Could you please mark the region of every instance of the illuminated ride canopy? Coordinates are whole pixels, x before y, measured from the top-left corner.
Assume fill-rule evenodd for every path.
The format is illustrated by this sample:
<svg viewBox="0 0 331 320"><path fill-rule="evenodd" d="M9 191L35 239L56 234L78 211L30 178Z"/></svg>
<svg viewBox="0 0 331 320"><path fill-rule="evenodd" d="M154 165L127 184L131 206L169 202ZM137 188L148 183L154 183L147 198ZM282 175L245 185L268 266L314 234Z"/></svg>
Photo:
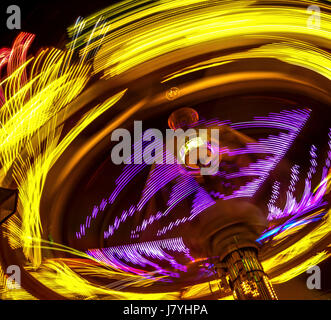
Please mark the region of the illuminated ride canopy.
<svg viewBox="0 0 331 320"><path fill-rule="evenodd" d="M269 298L275 298L266 274L274 284L285 283L328 258L330 254L330 212L329 203L331 152L330 93L330 7L321 4L321 29L307 26L307 2L281 1L277 8L266 1L239 1L235 4L225 1L169 1L135 4L129 1L122 7L117 4L86 19L80 19L68 30L71 38L66 51L48 49L31 58L26 58L34 36L22 32L11 49L0 50L0 68L7 68L8 76L1 81L1 114L0 145L2 189L18 189L18 211L1 225L1 288L3 299L37 298L42 299L130 299L229 298L261 298L259 289L248 279L236 282L236 267L248 263L270 292ZM132 132L135 120L142 120L144 131L154 127L165 133L169 116L184 107L195 109L188 122L192 128L217 128L220 133L220 164L218 172L211 176L196 176L191 168L176 164L136 164L114 165L110 156L113 145L109 136L117 128L125 128ZM6 268L14 263L22 267L22 289L6 290ZM166 154L165 141L157 142ZM138 141L132 141L132 158Z"/></svg>

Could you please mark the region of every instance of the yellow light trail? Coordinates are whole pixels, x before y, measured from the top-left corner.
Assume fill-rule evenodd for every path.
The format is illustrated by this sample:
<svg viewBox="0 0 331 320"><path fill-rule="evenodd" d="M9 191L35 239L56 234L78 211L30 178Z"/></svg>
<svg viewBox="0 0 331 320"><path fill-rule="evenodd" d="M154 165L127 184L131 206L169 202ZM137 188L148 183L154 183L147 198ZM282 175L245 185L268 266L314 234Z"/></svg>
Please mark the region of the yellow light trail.
<svg viewBox="0 0 331 320"><path fill-rule="evenodd" d="M327 46L331 37L331 22L329 14L322 9L326 6L321 4L321 29L311 28L306 24L309 17L307 7L312 3L305 1L294 1L302 7L289 6L293 1L279 1L279 5L267 6L264 1L199 1L161 1L147 7L143 10L139 8L127 14L123 13L127 8L124 3L118 13L122 12L123 16L112 19L107 33L104 37L89 44L88 51L101 46L94 62L94 73L103 72L106 79L122 73L146 62L174 51L189 48L208 46L214 42L212 49L219 50L225 47L231 41L240 43L244 40L253 43L259 41L283 42L278 49L277 44L257 49L262 54L267 55L272 52L272 57L295 64L309 63L304 55L312 57L311 52L316 52L316 56L312 59L313 68L317 71L329 57L323 59L317 46L312 46L307 53L306 48L292 45L296 42L313 40L313 43ZM111 19L115 14L111 6L110 8L89 18L89 22L98 20L101 16ZM87 39L91 42L90 33L82 34L81 41L86 43ZM243 58L246 53L239 53L236 58ZM93 37L100 37L99 31L95 31ZM73 33L74 27L68 29ZM190 55L194 55L193 48ZM131 3L127 2L129 8Z"/></svg>
<svg viewBox="0 0 331 320"><path fill-rule="evenodd" d="M315 244L324 239L330 234L331 218L331 209L323 218L322 223L315 227L316 228L300 239L294 244L272 257L262 262L263 267L267 273L271 273L275 269L279 267L284 264L288 263L296 257L303 255L309 251ZM284 273L281 277L277 277L279 283L282 279L283 282L287 281L291 279L297 275L305 271L303 267L304 263ZM311 257L307 258L306 265L311 258L315 263L315 264L319 263L326 259L330 255L326 253L319 254L315 257Z"/></svg>

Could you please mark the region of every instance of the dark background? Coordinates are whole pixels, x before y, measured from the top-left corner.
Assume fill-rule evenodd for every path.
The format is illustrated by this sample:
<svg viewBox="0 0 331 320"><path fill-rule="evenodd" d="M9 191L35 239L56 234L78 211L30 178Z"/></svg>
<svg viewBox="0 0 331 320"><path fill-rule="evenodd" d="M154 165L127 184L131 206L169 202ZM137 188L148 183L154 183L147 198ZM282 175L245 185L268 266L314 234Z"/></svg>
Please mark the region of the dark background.
<svg viewBox="0 0 331 320"><path fill-rule="evenodd" d="M67 28L73 24L79 16L86 17L119 1L109 0L62 0L53 1L23 0L0 0L0 47L10 47L16 36L22 31L33 33L37 35L33 47L38 48L42 46L51 46L62 47L67 37ZM22 30L9 30L6 26L7 19L10 15L6 13L8 5L17 5L21 8L22 26Z"/></svg>

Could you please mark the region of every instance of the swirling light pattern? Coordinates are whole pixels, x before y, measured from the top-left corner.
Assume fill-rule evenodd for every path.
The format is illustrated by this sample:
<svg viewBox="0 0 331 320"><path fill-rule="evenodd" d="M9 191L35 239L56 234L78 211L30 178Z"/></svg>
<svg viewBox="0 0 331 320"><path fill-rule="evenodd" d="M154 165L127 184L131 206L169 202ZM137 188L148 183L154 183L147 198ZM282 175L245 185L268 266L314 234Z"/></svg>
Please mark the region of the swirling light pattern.
<svg viewBox="0 0 331 320"><path fill-rule="evenodd" d="M176 238L172 239L167 239L143 243L139 243L115 247L99 249L90 249L87 253L98 260L100 260L117 268L126 270L133 273L142 274L146 273L147 278L150 274L140 270L135 269L124 264L121 261L140 266L145 267L148 265L152 267L159 273L163 275L169 275L173 277L179 277L177 273L168 271L147 259L144 256L159 260L163 260L169 262L172 268L186 272L187 267L176 262L175 258L165 251L170 251L185 254L189 260L194 261L194 260L189 254L189 249L186 247L181 238Z"/></svg>
<svg viewBox="0 0 331 320"><path fill-rule="evenodd" d="M223 174L224 178L231 183L231 179L241 177L256 177L250 181L236 189L230 195L226 195L211 191L213 197L225 200L242 197L252 197L269 175L270 171L274 168L284 156L303 127L309 116L310 110L292 110L282 112L278 114L271 114L267 117L257 117L252 121L248 121L244 123L232 123L228 121L220 121L216 119L203 122L206 127L213 125L221 126L225 123L235 129L256 128L269 128L288 131L286 133L282 132L277 136L272 135L267 138L261 139L255 143L248 143L244 148L221 151L231 156L243 154L269 154L267 157L240 169L236 172ZM150 225L158 221L163 217L168 215L171 210L184 199L193 194L195 195L190 215L172 222L158 231L157 236L163 235L174 227L191 220L198 214L215 203L203 188L190 176L182 172L177 164L164 164L155 166L148 178L140 200L137 204L129 204L127 209L122 212L121 216L116 217L113 224L103 233L106 239L114 235L115 231L119 229L120 224L124 223L128 217L140 212L147 203L158 191L171 182L176 181L171 192L167 209L163 212L156 212L131 231L131 238L138 238L137 233L143 231ZM91 215L86 218L85 224L80 224L80 230L76 232L76 237L80 238L86 235L86 230L91 227L91 221L96 218L97 213L104 212L107 205L113 205L115 198L120 194L117 186L108 199L103 198L99 206L94 206ZM121 190L125 190L125 187L146 165L129 165L124 168L123 172L116 181L121 181ZM303 205L307 204L306 196L302 198L302 205L295 208L291 205L292 211L286 210L285 216L303 209ZM309 208L315 207L320 203L325 192L318 192L318 197L311 203ZM292 196L291 201L296 201ZM311 182L307 180L306 185ZM307 188L305 194L309 192Z"/></svg>
<svg viewBox="0 0 331 320"><path fill-rule="evenodd" d="M119 281L129 277L129 284L145 285L158 280L134 275L117 264L114 268L83 252L43 240L40 213L40 202L47 174L57 160L70 144L88 125L124 97L126 90L121 91L90 110L69 132L62 135L63 124L67 115L76 111L72 103L87 88L89 79L93 76L106 79L118 77L135 68L140 76L154 69L145 70L144 63L155 59L155 69L167 64L168 59L175 63L184 57L193 57L198 46L206 51L225 49L230 41L255 44L255 48L201 62L171 73L162 80L166 83L185 74L222 65L245 58L272 58L309 69L331 80L331 56L327 50L331 37L331 18L328 5L321 3L321 29L307 27L307 8L311 3L307 1L279 1L274 7L263 1L201 1L196 0L174 1L170 0L154 2L143 0L116 4L86 19L78 19L76 24L68 29L72 40L65 51L54 49L43 49L36 57L27 58L27 53L35 35L21 33L11 49L6 48L0 49L0 71L7 65L7 76L0 81L0 160L2 167L0 173L1 185L10 185L12 175L19 189L19 201L18 216L9 220L6 226L6 234L13 248L22 247L26 259L25 270L47 287L67 298L79 297L83 299L110 297L121 299L138 298L173 299L181 297L178 292L157 294L134 294L116 289L98 286L83 278L82 274L100 274ZM270 218L297 213L305 205L320 204L323 195L330 191L331 172L329 154L320 184L313 192L309 180L314 173L315 161L309 174L303 202L297 203L290 195L294 188L295 172L289 189L287 206L283 210L274 208L277 197L277 183L273 190L275 194L269 204ZM297 256L303 255L319 241L327 237L330 231L330 210L321 217L315 217L309 220L322 219L312 231L290 247L262 262L268 273L292 260ZM257 174L262 167L270 169L283 156L309 115L308 110L298 110L295 118L300 122L299 127L292 123L287 124L288 135L284 134L278 137L286 147L278 151L274 158L269 158L268 162L247 168L239 174ZM274 278L274 282L284 282L305 271L310 264L316 264L330 256L327 251L323 251ZM125 186L144 166L128 165L116 182L116 188L107 202L112 203ZM0 267L0 294L7 299L33 299L32 295L23 289L12 291L6 289L6 276ZM41 251L45 249L68 252L84 259L51 259L43 256ZM248 196L254 193L267 175L268 169L248 188L237 191L236 196ZM103 211L107 203L103 201L92 213L76 236L80 239L99 212ZM205 291L208 282L187 288L186 295L192 298L198 297ZM116 226L137 210L136 206L131 206L117 218ZM278 236L293 230L294 225L285 225ZM258 145L250 145L256 150L271 144L260 141ZM141 229L156 220L157 214L153 219L144 223ZM198 214L204 209L195 207L193 215ZM80 57L77 62L74 58L74 54L78 49ZM308 220L300 220L296 226L308 223ZM179 185L174 193L181 194ZM274 122L283 126L284 120ZM176 50L181 50L180 57L176 55ZM144 252L150 255L148 247ZM114 234L109 230L107 236ZM139 106L128 113L138 110Z"/></svg>

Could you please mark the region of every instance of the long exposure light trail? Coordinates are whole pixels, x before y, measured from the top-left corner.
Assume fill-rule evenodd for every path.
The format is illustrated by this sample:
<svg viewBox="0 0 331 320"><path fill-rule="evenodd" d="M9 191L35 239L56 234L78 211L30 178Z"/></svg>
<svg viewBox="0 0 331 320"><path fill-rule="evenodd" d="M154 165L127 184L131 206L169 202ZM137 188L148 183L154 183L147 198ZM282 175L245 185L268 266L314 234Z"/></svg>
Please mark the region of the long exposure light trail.
<svg viewBox="0 0 331 320"><path fill-rule="evenodd" d="M105 295L120 299L176 299L181 297L179 292L144 294L138 294L96 285L84 278L82 274L102 275L114 281L124 281L124 286L148 286L164 277L151 272L150 277L132 272L119 261L111 265L96 256L100 251L114 259L114 253L103 248L89 249L91 254L44 240L40 210L40 204L48 173L68 147L89 125L124 98L130 89L125 86L93 107L66 133L63 129L64 114L72 112L72 103L88 89L91 79L106 80L118 79L133 70L137 78L164 66L195 57L196 53L221 52L235 44L251 47L238 53L225 54L180 68L163 77L161 84L165 84L186 75L241 60L265 58L278 60L293 66L299 66L331 80L331 53L325 48L330 48L331 32L331 17L328 5L318 2L321 8L321 28L311 28L307 25L309 1L279 1L272 8L264 1L207 1L190 0L180 1L168 0L155 2L129 0L109 7L85 19L79 18L74 26L67 28L70 39L66 50L44 48L32 57L28 52L36 35L21 32L11 48L0 48L0 71L5 75L0 80L0 181L3 188L15 184L19 192L18 213L3 226L11 249L22 248L26 261L23 269L44 285L67 298L93 299ZM284 208L277 206L279 186L275 180L269 205L269 221L293 215L293 219L279 229L267 230L260 240L266 239L269 235L280 238L307 224L317 223L309 233L287 248L262 262L266 272L271 272L308 252L315 244L327 239L330 233L331 220L330 211L323 212L323 216L305 217L300 220L299 212L321 210L325 196L330 192L331 177L330 164L330 150L323 166L323 174L317 186L310 183L318 163L315 156L316 149L311 149L311 163L301 201L297 201L293 195L300 168L294 166L290 178L287 202ZM173 198L165 215L186 196L194 194L202 206L195 205L191 213L196 216L213 203L213 198L249 197L255 194L270 172L284 156L310 116L310 109L298 109L252 121L232 124L235 129L256 127L263 122L266 127L287 131L277 137L261 140L242 149L229 151L237 154L269 151L272 156L228 177L247 176L258 177L248 185L238 189L230 196L217 193L207 195L197 185L185 190L185 182L179 180L173 190ZM117 180L113 191L105 201L95 207L76 233L76 238L81 239L93 224L93 220L115 201L117 196L125 187L145 166L127 165ZM104 233L105 239L115 235L119 225L138 212L147 202L158 187L152 183L143 200L137 204L130 204ZM307 257L305 261L272 279L276 283L286 282L305 271L309 265L319 263L331 255L324 250ZM24 288L11 292L6 289L6 275L0 266L0 297L15 299L34 299ZM157 212L151 218L145 220L132 231L133 238L161 218L162 212ZM209 283L204 283L186 288L186 295L192 298L200 297ZM69 259L47 258L43 253L44 249L67 252L76 257ZM138 104L123 113L113 125L112 129L140 109L143 104ZM157 231L159 236L186 222L187 220L174 220ZM186 266L181 265L166 252L158 250L157 255L185 271ZM137 262L144 254L153 255L141 244L134 247ZM117 256L130 260L120 248L116 248ZM72 168L88 149L71 160ZM147 62L155 63L149 70L144 67ZM183 245L180 250L188 257L189 253ZM96 140L107 134L106 130ZM169 179L178 178L175 173ZM149 259L145 263L153 266ZM139 247L145 248L141 254Z"/></svg>

